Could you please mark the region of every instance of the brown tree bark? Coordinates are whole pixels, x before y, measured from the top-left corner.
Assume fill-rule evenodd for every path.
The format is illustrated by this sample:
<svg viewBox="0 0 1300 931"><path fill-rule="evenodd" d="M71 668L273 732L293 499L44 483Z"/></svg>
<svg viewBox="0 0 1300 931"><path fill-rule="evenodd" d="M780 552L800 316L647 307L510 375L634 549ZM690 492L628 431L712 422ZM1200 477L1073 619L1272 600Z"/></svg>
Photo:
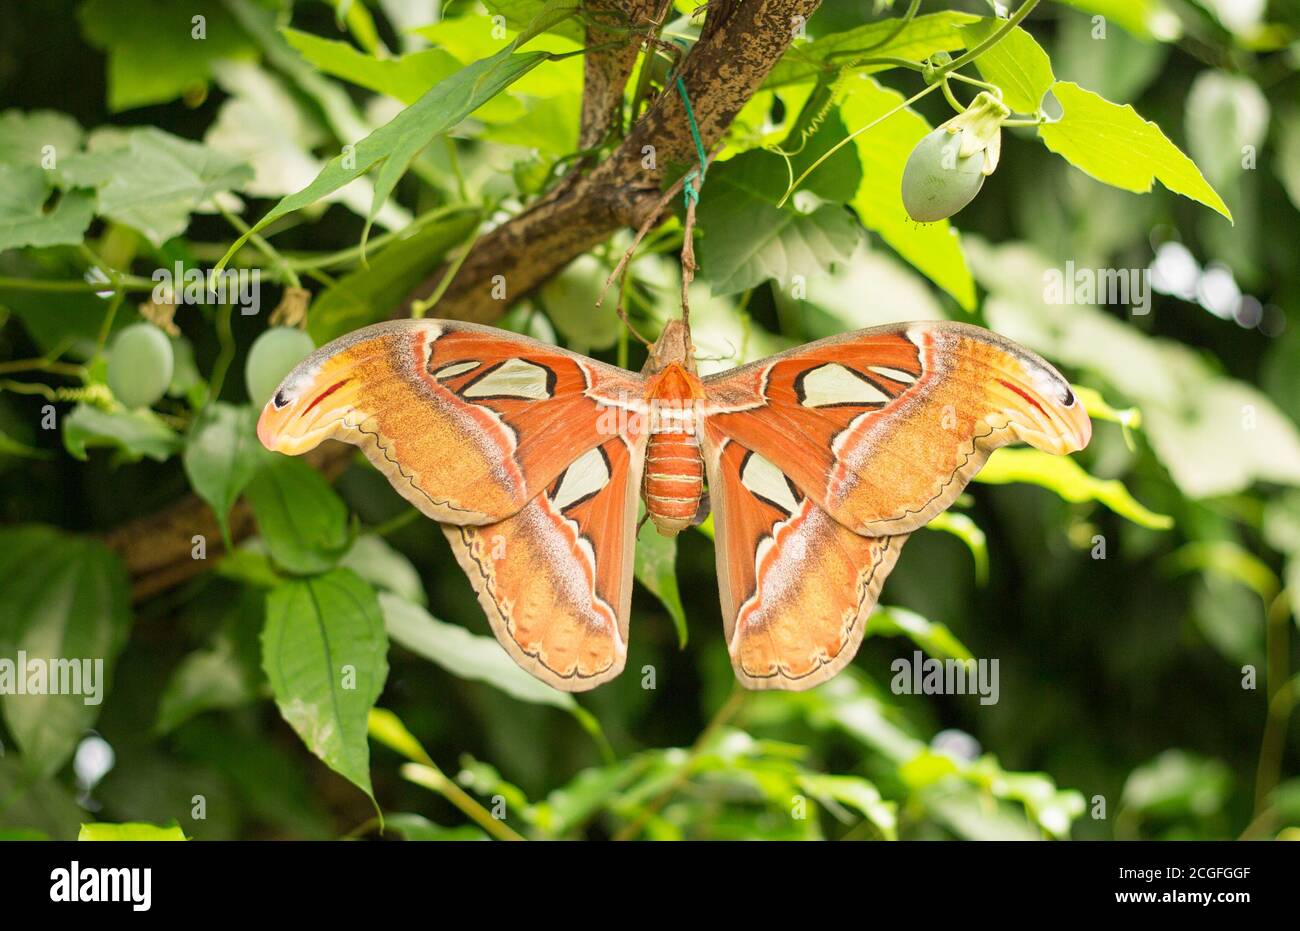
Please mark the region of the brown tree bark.
<svg viewBox="0 0 1300 931"><path fill-rule="evenodd" d="M601 243L621 227L639 227L657 207L661 189L698 160L682 102L677 92L664 92L608 158L589 170L582 168L523 213L477 240L436 308L437 315L481 322L495 321L512 302L545 282L573 259ZM821 0L712 0L699 40L678 68L690 98L706 150L712 150L791 42L799 21L811 15ZM438 269L410 295L407 302L426 298L442 279ZM619 104L624 85L595 82ZM584 111L609 112L609 103L584 105ZM494 285L504 279L505 299L494 298Z"/></svg>
<svg viewBox="0 0 1300 931"><path fill-rule="evenodd" d="M671 90L660 95L603 161L582 160L553 190L524 212L492 230L475 243L435 309L439 317L485 322L498 318L511 304L623 227L639 227L661 208L661 191L698 161L680 95ZM798 25L813 13L822 0L710 0L699 40L677 68L688 91L705 149L711 152L792 41ZM158 513L142 516L104 535L105 542L122 557L132 577L133 596L139 601L183 582L210 567L223 548L215 519L208 505L191 494ZM600 49L586 56L579 148L597 148L620 129L624 92L646 33L669 12L668 0L589 0L594 21L588 25L587 45L604 45L625 34L625 46ZM333 477L352 461L352 447L331 442L310 453L312 463ZM253 531L252 514L242 500L231 514L231 534L237 541ZM411 301L428 297L444 274L438 268L408 298L401 311L407 312ZM207 539L208 560L195 560L190 556L195 533ZM499 275L506 281L506 299L493 298L494 278ZM620 21L633 25L630 36L611 27Z"/></svg>

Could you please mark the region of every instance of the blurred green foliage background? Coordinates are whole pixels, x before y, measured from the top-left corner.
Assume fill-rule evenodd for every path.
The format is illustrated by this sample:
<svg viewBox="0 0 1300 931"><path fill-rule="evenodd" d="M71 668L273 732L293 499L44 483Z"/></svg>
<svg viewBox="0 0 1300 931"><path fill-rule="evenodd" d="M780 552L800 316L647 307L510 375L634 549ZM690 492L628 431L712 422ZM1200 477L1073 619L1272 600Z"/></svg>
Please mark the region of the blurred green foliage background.
<svg viewBox="0 0 1300 931"><path fill-rule="evenodd" d="M737 692L721 634L712 540L694 530L669 543L642 533L627 672L577 699L533 682L500 651L438 528L415 514L359 456L335 478L254 448L244 363L286 285L313 292L305 327L317 342L393 313L409 290L487 228L537 200L575 160L582 58L544 62L416 155L358 255L374 174L278 222L235 253L231 266L264 269L263 311L247 316L213 303L176 309L172 384L152 410L126 411L105 387L105 353L120 328L139 321L157 268L212 266L244 228L315 177L327 160L471 63L497 53L542 3L431 3L52 1L4 5L0 23L0 659L24 649L110 657L112 687L100 708L69 697L0 696L0 837L75 837L82 822L173 824L193 838L377 837L382 810L389 837L906 838L1262 838L1300 835L1300 736L1287 723L1300 691L1294 625L1300 609L1300 11L1292 4L1178 0L1043 2L1003 48L1037 95L1036 74L1082 86L1153 121L1196 165L1165 170L1183 180L1137 194L1147 152L1122 133L1118 105L1102 112L1115 134L1078 138L1072 122L1004 128L1000 164L973 203L948 223L917 226L902 214L896 181L914 141L954 112L935 92L841 147L782 208L787 178L924 84L908 66L867 66L833 53L866 47L914 63L996 31L987 3L827 2L737 121L702 190L693 320L700 352L714 371L820 336L897 320L945 317L988 325L1046 356L1081 388L1096 421L1093 444L1070 463L1004 450L943 520L913 536L885 588L858 659L837 679L803 694ZM499 324L637 369L641 354L596 293L631 238L622 233L513 306ZM203 566L171 585L127 562L151 544L112 533L195 492L224 512L236 501L233 556L213 537ZM626 295L634 323L651 332L677 312L678 217L652 233L632 264ZM895 694L892 662L914 655L997 658L1000 697ZM303 723L329 673L286 673L270 642L298 658L315 656L323 634L353 643L361 680L324 734ZM1075 269L1150 270L1151 308L1044 300L1048 272ZM566 19L524 49L576 50L581 17ZM690 46L701 21L679 2L664 32ZM999 84L1007 69L983 58L965 72ZM32 168L45 144L54 144L62 166ZM1234 222L1209 208L1220 195Z"/></svg>

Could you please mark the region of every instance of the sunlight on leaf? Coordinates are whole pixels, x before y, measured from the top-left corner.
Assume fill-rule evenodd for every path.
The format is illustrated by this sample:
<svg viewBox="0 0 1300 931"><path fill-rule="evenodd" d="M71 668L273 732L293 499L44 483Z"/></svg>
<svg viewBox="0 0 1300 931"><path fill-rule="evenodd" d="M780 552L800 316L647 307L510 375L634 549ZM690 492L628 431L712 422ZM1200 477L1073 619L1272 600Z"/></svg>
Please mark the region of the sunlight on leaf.
<svg viewBox="0 0 1300 931"><path fill-rule="evenodd" d="M387 709L376 707L369 711L367 729L370 737L413 762L428 766L433 764L424 748L410 732L396 714Z"/></svg>
<svg viewBox="0 0 1300 931"><path fill-rule="evenodd" d="M941 659L951 658L965 660L973 659L973 654L944 624L933 622L910 610L896 606L880 606L871 615L868 624L868 636L907 636L929 656Z"/></svg>
<svg viewBox="0 0 1300 931"><path fill-rule="evenodd" d="M77 841L184 841L189 839L177 824L162 826L147 823L134 822L130 823L82 823Z"/></svg>
<svg viewBox="0 0 1300 931"><path fill-rule="evenodd" d="M1141 526L1159 530L1168 529L1173 526L1173 518L1150 511L1134 499L1120 480L1101 480L1090 475L1072 459L1053 455L1038 450L1003 448L998 449L975 477L976 481L988 484L1002 484L1021 482L1039 485L1052 491L1065 500L1075 503L1095 500L1121 516Z"/></svg>
<svg viewBox="0 0 1300 931"><path fill-rule="evenodd" d="M1149 192L1156 179L1167 188L1210 207L1231 221L1231 212L1191 159L1169 140L1155 123L1145 120L1129 105L1119 106L1070 82L1057 82L1051 90L1065 112L1059 121L1042 124L1037 130L1047 148L1065 158L1076 167L1100 181L1122 189L1140 193Z"/></svg>
<svg viewBox="0 0 1300 931"><path fill-rule="evenodd" d="M1269 566L1239 545L1229 540L1193 541L1182 546L1167 558L1168 565L1175 571L1181 573L1197 572L1218 574L1244 585L1259 595L1266 607L1280 591L1281 583Z"/></svg>

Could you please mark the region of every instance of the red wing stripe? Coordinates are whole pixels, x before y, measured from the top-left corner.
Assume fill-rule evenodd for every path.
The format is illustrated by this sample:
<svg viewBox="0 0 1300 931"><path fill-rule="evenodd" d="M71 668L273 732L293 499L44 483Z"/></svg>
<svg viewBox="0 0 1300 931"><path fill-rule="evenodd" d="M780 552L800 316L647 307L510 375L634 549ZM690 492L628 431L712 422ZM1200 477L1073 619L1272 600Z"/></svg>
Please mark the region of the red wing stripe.
<svg viewBox="0 0 1300 931"><path fill-rule="evenodd" d="M311 410L319 404L326 398L340 388L350 380L345 378L335 383L315 398L298 416L302 416Z"/></svg>

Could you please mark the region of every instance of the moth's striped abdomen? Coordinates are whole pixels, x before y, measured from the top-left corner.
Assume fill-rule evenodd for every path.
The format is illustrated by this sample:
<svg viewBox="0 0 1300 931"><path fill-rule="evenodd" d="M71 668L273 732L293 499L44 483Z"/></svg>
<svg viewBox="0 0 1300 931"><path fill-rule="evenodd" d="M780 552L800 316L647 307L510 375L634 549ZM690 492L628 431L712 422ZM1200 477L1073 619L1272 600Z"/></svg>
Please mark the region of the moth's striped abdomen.
<svg viewBox="0 0 1300 931"><path fill-rule="evenodd" d="M703 464L697 439L693 433L679 432L654 433L649 439L645 469L644 494L647 511L657 528L662 534L671 536L690 526L697 513L703 492Z"/></svg>
<svg viewBox="0 0 1300 931"><path fill-rule="evenodd" d="M692 524L698 511L703 493L704 465L699 446L695 402L698 391L698 379L674 364L654 382L649 399L650 436L646 455L643 490L647 513L661 534L673 536Z"/></svg>

